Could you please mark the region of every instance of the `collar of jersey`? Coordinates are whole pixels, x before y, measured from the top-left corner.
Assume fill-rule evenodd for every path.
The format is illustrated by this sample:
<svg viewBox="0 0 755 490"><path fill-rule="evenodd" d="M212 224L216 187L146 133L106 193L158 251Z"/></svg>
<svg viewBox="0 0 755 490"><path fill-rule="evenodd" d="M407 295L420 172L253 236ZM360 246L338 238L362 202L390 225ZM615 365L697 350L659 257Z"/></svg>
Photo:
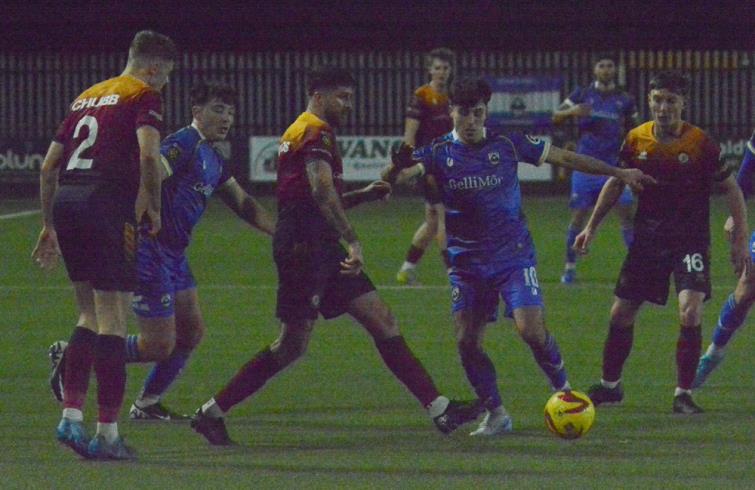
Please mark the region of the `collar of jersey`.
<svg viewBox="0 0 755 490"><path fill-rule="evenodd" d="M196 130L202 140L206 140L207 139L195 123L193 120L190 126Z"/></svg>
<svg viewBox="0 0 755 490"><path fill-rule="evenodd" d="M466 144L461 141L458 133L455 127L452 131L452 139L454 143L458 143L461 144L466 145ZM483 126L483 137L481 141L477 144L475 145L468 145L469 146L477 146L482 144L485 142L487 135L487 128Z"/></svg>

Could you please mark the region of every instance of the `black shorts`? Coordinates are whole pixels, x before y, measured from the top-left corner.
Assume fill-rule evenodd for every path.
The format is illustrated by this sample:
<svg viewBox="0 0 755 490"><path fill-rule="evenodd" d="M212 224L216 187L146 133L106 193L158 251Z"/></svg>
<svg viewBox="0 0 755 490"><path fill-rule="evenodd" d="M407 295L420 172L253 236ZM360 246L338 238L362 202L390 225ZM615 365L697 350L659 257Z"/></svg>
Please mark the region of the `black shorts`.
<svg viewBox="0 0 755 490"><path fill-rule="evenodd" d="M635 241L630 249L624 262L615 289L615 295L620 298L632 301L647 301L661 305L666 305L669 291L669 276L673 274L677 294L683 290L690 290L704 293L707 301L711 295L710 268L710 252L708 244L681 244L671 247L667 247Z"/></svg>
<svg viewBox="0 0 755 490"><path fill-rule="evenodd" d="M331 240L321 241L296 239L293 232L287 232L278 228L273 239L273 249L279 280L277 298L276 315L283 323L307 319L315 320L320 312L325 319L337 317L346 312L350 303L360 296L375 290L373 283L364 272L354 277L339 274L340 264L348 255L339 242Z"/></svg>
<svg viewBox="0 0 755 490"><path fill-rule="evenodd" d="M80 282L89 281L94 289L112 291L133 291L136 284L135 254L137 237L135 230L134 202L119 195L115 189L109 189L105 186L89 185L64 185L59 188L54 200L53 213L53 220L64 262L71 281Z"/></svg>

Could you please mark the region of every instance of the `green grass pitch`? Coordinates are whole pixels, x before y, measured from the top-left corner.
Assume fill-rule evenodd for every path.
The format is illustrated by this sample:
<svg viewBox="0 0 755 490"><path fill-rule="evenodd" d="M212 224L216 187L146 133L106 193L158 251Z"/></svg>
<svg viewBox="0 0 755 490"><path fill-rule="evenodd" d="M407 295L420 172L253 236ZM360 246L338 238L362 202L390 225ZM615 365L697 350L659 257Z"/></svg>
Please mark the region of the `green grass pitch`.
<svg viewBox="0 0 755 490"><path fill-rule="evenodd" d="M0 433L3 441L0 462L3 488L571 488L742 488L755 486L755 404L753 396L753 313L730 346L727 360L695 398L708 411L697 417L672 416L671 403L676 378L674 352L678 326L675 297L666 308L646 307L638 319L634 350L625 368L625 404L598 410L593 431L578 441L562 441L549 434L543 422L543 408L550 392L525 345L505 319L489 329L486 346L497 367L503 400L514 419L515 433L492 441L468 438L469 425L447 438L437 433L421 407L387 371L367 335L348 318L318 323L306 357L229 414L229 432L241 445L231 449L211 448L185 424L135 423L124 418L148 368L131 365L120 431L140 453L137 463L94 463L81 460L53 440L60 413L47 388L47 346L54 340L67 338L76 320L72 292L61 268L50 274L36 270L28 257L39 228L39 214L0 220L3 251L0 268ZM269 240L236 219L219 201L214 201L196 232L190 255L208 328L207 335L165 403L188 413L208 399L243 363L278 334L274 310L276 281ZM397 198L384 203L369 204L348 212L364 242L367 269L399 320L404 334L443 392L453 397L471 397L455 351L448 290L436 247L432 248L420 266L421 288L396 288L393 277L423 212L420 199ZM601 354L615 279L624 253L616 218L609 219L593 247L592 255L579 264L579 284L568 288L559 284L568 211L565 197L526 197L525 207L539 254L538 274L545 294L547 323L560 342L574 388L583 390L599 378ZM721 229L726 209L718 198L713 206L713 300L707 304L703 327L706 346L720 306L735 283ZM0 201L0 215L36 207L35 201ZM96 419L93 379L85 414L90 431Z"/></svg>

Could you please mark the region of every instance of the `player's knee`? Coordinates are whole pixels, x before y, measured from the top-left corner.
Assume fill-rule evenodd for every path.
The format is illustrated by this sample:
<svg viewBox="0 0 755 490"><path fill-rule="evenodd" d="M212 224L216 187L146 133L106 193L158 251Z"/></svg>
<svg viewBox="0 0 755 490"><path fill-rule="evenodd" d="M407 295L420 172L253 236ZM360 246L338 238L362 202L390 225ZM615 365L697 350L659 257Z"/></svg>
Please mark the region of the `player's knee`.
<svg viewBox="0 0 755 490"><path fill-rule="evenodd" d="M151 360L160 361L168 358L176 346L175 338L171 336L165 336L165 337L145 339L144 345L140 345L141 355Z"/></svg>
<svg viewBox="0 0 755 490"><path fill-rule="evenodd" d="M681 309L680 314L680 321L681 325L688 326L693 326L700 325L702 321L702 315L698 308L688 306Z"/></svg>
<svg viewBox="0 0 755 490"><path fill-rule="evenodd" d="M203 324L198 324L183 334L177 336L176 343L176 348L180 348L184 350L193 351L200 343L204 336L205 328Z"/></svg>
<svg viewBox="0 0 755 490"><path fill-rule="evenodd" d="M468 336L462 335L457 341L457 349L461 357L464 358L477 353L482 350L481 343L481 339L477 336Z"/></svg>
<svg viewBox="0 0 755 490"><path fill-rule="evenodd" d="M275 342L270 349L273 356L281 367L287 366L293 363L299 359L305 354L307 346L307 342Z"/></svg>

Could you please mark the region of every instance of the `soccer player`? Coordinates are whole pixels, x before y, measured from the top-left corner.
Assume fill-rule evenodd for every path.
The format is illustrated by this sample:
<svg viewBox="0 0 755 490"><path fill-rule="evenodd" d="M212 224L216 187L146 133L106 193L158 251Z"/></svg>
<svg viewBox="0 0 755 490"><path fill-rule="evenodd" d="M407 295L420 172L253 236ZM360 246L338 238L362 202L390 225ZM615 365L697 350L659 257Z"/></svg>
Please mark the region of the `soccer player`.
<svg viewBox="0 0 755 490"><path fill-rule="evenodd" d="M126 362L145 362L158 361L148 375L140 394L131 407L129 414L133 420L181 420L189 417L170 410L161 403L161 397L180 373L203 336L205 328L200 308L196 286L185 252L190 242L192 230L202 216L212 194L217 193L238 216L268 235L273 233L274 221L266 210L251 196L245 192L228 170L223 157L213 144L226 138L234 121L236 91L227 84L215 82L200 82L191 89L192 124L163 139L161 150L165 179L162 185L162 229L155 238L142 234L137 253L137 271L138 281L132 307L139 321L140 334L126 337Z"/></svg>
<svg viewBox="0 0 755 490"><path fill-rule="evenodd" d="M590 387L588 394L596 405L621 402L623 398L622 369L632 347L635 318L645 300L662 306L666 303L669 291L669 277L673 274L678 298L680 327L676 350L677 382L672 407L675 414L694 414L702 412L690 394L701 347L701 322L704 302L710 297L710 241L709 204L713 183L719 182L724 191L734 226L731 244L731 260L737 274L746 274L751 265L746 234L746 210L742 193L729 169L719 161L719 147L705 132L682 119L689 88L687 76L671 71L664 71L654 75L649 84L648 103L653 119L631 130L624 141L620 155L621 166L641 169L656 178L658 184L639 193L635 225L635 239L623 264L615 290L615 299L611 310L608 336L604 344L601 382ZM624 185L615 179L609 179L585 228L575 239L575 247L584 254L604 217L622 193Z"/></svg>
<svg viewBox="0 0 755 490"><path fill-rule="evenodd" d="M279 279L276 314L281 321L280 335L274 342L260 351L212 398L197 410L191 425L213 445L231 445L223 417L230 409L259 390L270 379L289 366L305 352L318 314L330 319L347 312L372 336L378 351L389 369L427 410L439 430L446 433L477 417L481 411L480 404L452 401L440 394L427 372L408 347L389 308L378 295L372 283L363 270L364 262L361 243L344 210L361 203L382 198L390 192L390 185L380 180L353 192L343 192L343 166L336 142L335 130L343 125L352 109L355 81L347 71L331 67L320 67L309 73L307 108L285 132L281 138L279 149L277 191L279 215L273 240L273 252Z"/></svg>
<svg viewBox="0 0 755 490"><path fill-rule="evenodd" d="M161 147L163 162L167 163L167 177L162 186L162 229L156 238L143 237L139 245L137 259L138 282L132 307L139 321L140 334L127 337L127 361L134 362L158 361L147 377L142 390L129 411L130 418L167 420L187 418L168 409L160 403L161 396L179 374L203 336L205 328L199 305L196 284L185 253L190 241L192 230L201 217L212 194L217 193L228 207L249 224L271 236L274 230L274 221L264 207L245 191L230 173L223 157L213 144L226 138L234 121L236 91L227 84L200 82L191 89L192 124L163 139Z"/></svg>
<svg viewBox="0 0 755 490"><path fill-rule="evenodd" d="M131 43L126 67L120 76L96 84L86 90L73 101L48 150L41 170L40 185L43 225L33 256L43 267L52 266L60 249L75 293L80 318L67 347L63 416L57 428L57 439L81 455L92 459L132 459L136 456L119 435L117 422L125 387L125 342L127 310L136 281L135 257L138 223L144 224L153 237L160 231L160 130L162 126L161 89L166 84L176 56L175 44L168 37L151 31L139 31ZM83 426L83 408L92 367L96 374L99 411L96 435L90 440Z"/></svg>
<svg viewBox="0 0 755 490"><path fill-rule="evenodd" d="M557 124L574 117L578 122L580 133L576 152L594 157L613 166L617 166L618 152L625 133L639 122L634 101L627 93L616 87L616 64L611 56L602 54L597 56L594 66L594 80L589 86L575 89L553 115L553 121ZM571 178L571 194L569 205L572 211L571 220L567 230L565 268L560 282L571 285L576 279L576 265L577 255L573 247L575 237L584 226L589 213L596 203L599 193L607 179L605 176L586 174L575 170ZM633 195L628 187L620 198L616 210L621 221L622 233L625 245L629 247L633 238L632 214L633 210Z"/></svg>
<svg viewBox="0 0 755 490"><path fill-rule="evenodd" d="M389 179L396 175L396 169L412 165L419 161L433 202L442 202L445 207L450 269L452 312L456 330L458 351L468 379L480 400L484 400L487 413L473 436L490 436L512 431L512 420L502 404L494 364L483 349L486 324L496 320L499 297L505 302L505 316L512 318L517 331L530 348L535 360L546 375L554 390L569 390L570 387L558 345L544 325L544 305L537 277L535 248L523 213L517 168L520 161L538 165L544 162L580 171L615 176L636 188L653 181L638 170L627 170L608 165L594 158L561 149L544 140L516 134L506 136L487 130L484 125L492 90L483 78L464 78L453 83L450 94L450 108L455 130L430 144L417 150L409 158L406 151L397 155L396 160L384 174Z"/></svg>
<svg viewBox="0 0 755 490"><path fill-rule="evenodd" d="M446 48L435 48L427 54L425 64L430 77L430 82L416 89L407 108L403 144L413 147L428 145L432 140L449 132L453 128L448 109L447 85L454 68L454 53ZM434 238L439 245L444 263L448 267L448 255L446 243L443 206L439 203L432 204L425 198L425 208L424 221L415 232L404 262L396 276L398 283L406 286L417 283L417 265ZM399 176L399 182L414 177L410 171Z"/></svg>
<svg viewBox="0 0 755 490"><path fill-rule="evenodd" d="M744 274L740 275L736 288L728 297L721 310L718 321L713 333L712 340L705 353L700 359L692 386L694 388L701 387L709 376L723 360L726 346L738 328L743 325L750 309L755 301L755 274L751 267L750 274ZM746 199L755 193L755 130L747 145L744 158L737 177L737 181ZM725 230L730 239L737 234L734 228L734 220L731 215L726 221ZM755 230L750 238L750 249L751 259L755 264Z"/></svg>

